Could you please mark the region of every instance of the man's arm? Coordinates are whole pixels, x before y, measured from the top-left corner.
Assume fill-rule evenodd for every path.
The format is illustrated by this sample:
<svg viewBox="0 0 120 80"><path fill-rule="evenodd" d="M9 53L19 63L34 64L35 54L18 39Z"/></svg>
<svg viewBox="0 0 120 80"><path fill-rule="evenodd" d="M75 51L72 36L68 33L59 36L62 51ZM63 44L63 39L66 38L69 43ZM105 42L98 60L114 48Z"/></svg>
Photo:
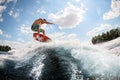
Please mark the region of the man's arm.
<svg viewBox="0 0 120 80"><path fill-rule="evenodd" d="M55 23L47 22L47 21L44 23L49 24L53 24Z"/></svg>

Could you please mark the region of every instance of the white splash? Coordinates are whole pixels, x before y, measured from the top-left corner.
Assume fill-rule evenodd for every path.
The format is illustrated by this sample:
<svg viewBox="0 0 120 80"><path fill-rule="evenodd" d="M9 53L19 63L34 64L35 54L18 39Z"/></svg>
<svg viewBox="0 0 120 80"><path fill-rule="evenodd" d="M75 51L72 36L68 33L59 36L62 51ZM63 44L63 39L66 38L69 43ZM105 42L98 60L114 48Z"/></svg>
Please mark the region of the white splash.
<svg viewBox="0 0 120 80"><path fill-rule="evenodd" d="M33 41L29 43L25 46L19 49L12 51L14 52L12 56L11 54L11 59L17 60L23 62L23 63L28 60L36 54L36 52L32 52L37 48L42 47L42 48L46 48L46 46L50 48L59 47L64 47L66 49L70 49L73 57L79 60L82 65L78 65L83 67L81 68L91 75L97 75L104 76L108 76L108 77L112 75L113 76L120 76L120 57L114 54L112 54L113 52L107 47L113 47L115 50L115 46L116 47L120 47L119 38L110 42L104 44L96 45L95 46L85 42L80 42L78 39L74 38L70 39L72 38L69 37L66 39L53 40L52 42L46 43L42 43L35 41ZM36 64L35 62L34 68L31 70L30 75L31 75L35 74L35 78L39 76L41 74L39 73L43 66L43 64L38 62L42 62L38 60ZM23 66L24 65L18 64L16 68ZM119 53L120 50L118 50ZM10 56L7 57L10 58ZM40 65L37 64L39 63ZM113 44L110 44L111 43ZM108 45L110 46L107 46Z"/></svg>

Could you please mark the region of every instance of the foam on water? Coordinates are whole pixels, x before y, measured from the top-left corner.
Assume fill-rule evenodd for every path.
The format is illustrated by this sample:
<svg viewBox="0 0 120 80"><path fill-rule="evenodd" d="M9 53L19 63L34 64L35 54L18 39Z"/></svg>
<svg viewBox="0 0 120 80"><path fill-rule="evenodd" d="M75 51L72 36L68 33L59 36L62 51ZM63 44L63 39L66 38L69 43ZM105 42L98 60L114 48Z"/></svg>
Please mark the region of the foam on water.
<svg viewBox="0 0 120 80"><path fill-rule="evenodd" d="M17 63L15 68L18 68L23 66L28 63L30 59L34 56L38 54L38 51L43 50L47 48L52 48L59 49L57 50L62 52L66 51L64 49L69 49L67 50L72 52L69 54L78 61L78 66L81 67L82 71L86 73L91 76L96 76L109 77L113 76L114 78L115 76L120 77L120 57L114 54L112 54L112 51L107 48L103 47L102 45L96 46L89 44L85 42L81 42L77 39L74 40L57 40L47 43L42 43L35 41L33 41L29 43L25 46L20 49L16 50L14 50L14 52L10 59L16 60L20 62L18 63ZM37 79L41 75L40 71L41 71L44 65L42 62L42 61L45 57L45 55L42 55L37 58L33 66L34 66L29 75L31 76L34 75L34 78ZM74 64L71 63L73 70L74 74L75 68L77 69ZM115 44L119 44L116 40ZM55 48L58 47L62 47L63 49L59 48ZM73 73L72 76L75 76ZM119 47L119 46L120 45L116 46ZM81 71L80 69L79 71Z"/></svg>

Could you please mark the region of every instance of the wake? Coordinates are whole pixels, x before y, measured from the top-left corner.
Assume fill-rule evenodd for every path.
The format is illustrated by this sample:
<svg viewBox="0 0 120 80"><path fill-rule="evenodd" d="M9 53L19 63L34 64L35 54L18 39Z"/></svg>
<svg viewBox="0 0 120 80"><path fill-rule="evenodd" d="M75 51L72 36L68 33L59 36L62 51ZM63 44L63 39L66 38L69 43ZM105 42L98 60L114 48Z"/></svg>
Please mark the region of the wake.
<svg viewBox="0 0 120 80"><path fill-rule="evenodd" d="M30 43L26 46L18 50L15 50L13 55L11 56L9 56L9 59L15 61L14 69L16 69L16 71L21 70L21 75L23 70L24 73L25 71L27 75L26 76L33 80L88 80L86 79L95 80L110 80L114 79L115 80L119 80L120 74L120 57L112 53L110 49L99 47L101 46L96 47L98 46L91 45L88 43L83 42L83 43L78 40L74 40L74 43L72 42L73 40L69 41L65 40L64 41L60 40L62 41L55 41L48 43L41 43L34 41ZM7 56L7 60L8 58Z"/></svg>

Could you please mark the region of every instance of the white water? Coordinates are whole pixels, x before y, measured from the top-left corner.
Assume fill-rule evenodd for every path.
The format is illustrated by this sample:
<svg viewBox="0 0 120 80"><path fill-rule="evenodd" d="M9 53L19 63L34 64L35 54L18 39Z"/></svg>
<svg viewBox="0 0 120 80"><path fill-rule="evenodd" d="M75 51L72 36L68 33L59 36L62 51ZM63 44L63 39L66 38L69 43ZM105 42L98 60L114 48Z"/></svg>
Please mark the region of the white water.
<svg viewBox="0 0 120 80"><path fill-rule="evenodd" d="M105 77L115 76L120 77L120 57L114 54L117 46L118 50L117 52L119 52L120 50L119 41L120 38L118 38L118 40L114 40L110 42L103 44L95 46L85 42L81 42L78 40L77 39L73 40L56 40L49 43L40 43L36 41L34 41L28 44L20 49L14 51L13 55L6 57L6 55L2 55L1 57L8 58L20 61L21 62L17 64L15 68L18 68L24 66L30 58L34 56L34 55L38 52L34 50L37 48L42 47L43 49L47 47L51 48L58 47L64 47L64 49L68 49L71 50L71 53L74 58L78 59L81 65L78 65L82 67L82 70L85 70L88 74L93 75L97 75ZM38 59L34 65L34 68L31 70L30 75L31 77L34 73L35 76L34 77L36 80L40 75L39 71L40 72L43 66L42 61L45 57L42 56L42 59ZM108 47L109 47L113 45L114 47L115 43L117 45L111 50L110 51ZM110 45L109 44L112 42L112 44ZM109 45L109 46L106 47L106 45ZM73 64L73 68L75 68L74 66Z"/></svg>

